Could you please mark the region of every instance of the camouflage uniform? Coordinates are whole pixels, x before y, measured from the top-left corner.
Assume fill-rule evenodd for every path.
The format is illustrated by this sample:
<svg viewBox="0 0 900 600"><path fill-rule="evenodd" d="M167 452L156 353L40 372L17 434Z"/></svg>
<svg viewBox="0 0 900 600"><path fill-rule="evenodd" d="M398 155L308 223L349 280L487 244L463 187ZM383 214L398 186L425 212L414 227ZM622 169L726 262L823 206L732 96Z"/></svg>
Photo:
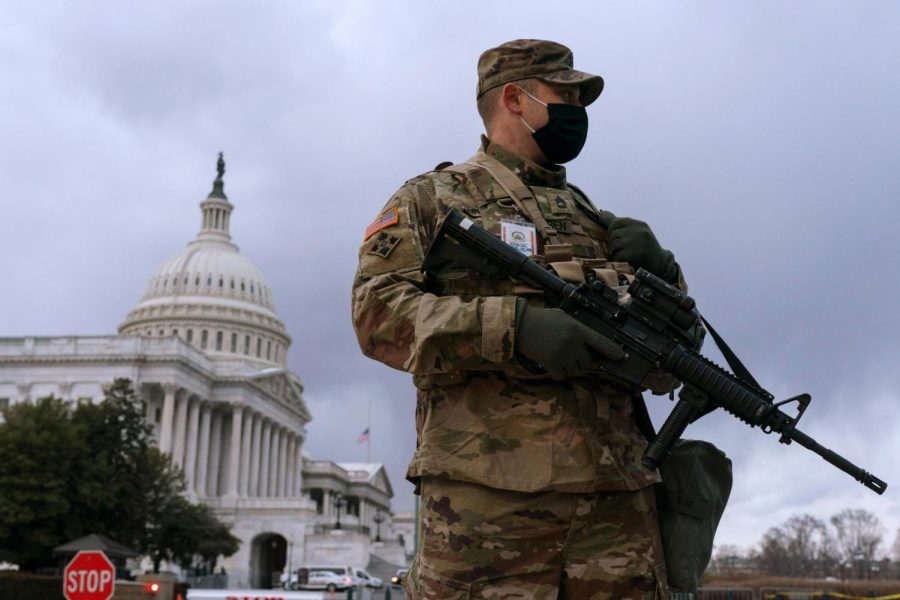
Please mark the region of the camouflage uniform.
<svg viewBox="0 0 900 600"><path fill-rule="evenodd" d="M664 585L665 577L652 489L659 476L639 464L646 444L632 416L633 389L591 371L559 382L525 370L515 353L515 305L518 296L539 307L544 298L507 279L489 279L471 270L446 271L427 283L419 267L444 211L454 206L496 235L503 220L528 220L498 181L485 170L461 165L415 177L400 188L365 234L353 287L353 320L360 345L365 355L412 374L417 391L417 448L406 476L422 486L422 547L407 579L408 593L415 598L555 598L561 584L572 598L655 598ZM501 162L529 186L546 221L556 230L555 243L571 245L575 260L604 260L608 251L605 231L588 199L567 183L564 167L546 169L483 139L482 151ZM627 264L606 264L622 273L630 271Z"/></svg>

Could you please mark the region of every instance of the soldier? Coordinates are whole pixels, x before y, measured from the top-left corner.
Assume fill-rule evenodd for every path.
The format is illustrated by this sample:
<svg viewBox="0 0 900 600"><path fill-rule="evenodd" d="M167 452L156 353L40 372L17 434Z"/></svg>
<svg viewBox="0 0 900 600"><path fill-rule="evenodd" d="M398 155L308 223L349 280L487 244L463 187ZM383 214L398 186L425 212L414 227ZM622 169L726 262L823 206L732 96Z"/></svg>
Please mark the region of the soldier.
<svg viewBox="0 0 900 600"><path fill-rule="evenodd" d="M670 251L663 249L645 222L620 217L604 228L597 210L580 190L567 182L563 164L577 156L585 141L588 123L585 108L601 95L603 78L573 69L572 51L556 42L517 39L482 53L478 63L477 106L486 128L480 151L470 160L420 175L404 183L365 232L353 289L353 321L362 351L369 357L412 374L417 391L417 448L407 473L421 495L421 545L404 583L410 598L661 598L667 585L652 487L659 477L639 464L646 442L635 421L633 401L640 391L602 375L599 366L622 358L622 349L557 309L547 307L541 295L508 279L490 279L470 270L447 270L427 279L420 271L424 255L446 210L452 206L514 246L551 266L563 277L578 279L587 267L616 284L626 283L637 268L644 268L684 288L680 270Z"/></svg>

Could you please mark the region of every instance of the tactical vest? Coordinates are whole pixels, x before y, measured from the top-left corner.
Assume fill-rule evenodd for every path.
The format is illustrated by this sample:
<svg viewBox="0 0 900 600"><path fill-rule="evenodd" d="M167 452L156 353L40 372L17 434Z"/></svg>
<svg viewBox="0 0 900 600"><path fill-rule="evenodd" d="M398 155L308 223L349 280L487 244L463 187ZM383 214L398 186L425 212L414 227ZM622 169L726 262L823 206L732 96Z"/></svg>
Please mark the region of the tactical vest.
<svg viewBox="0 0 900 600"><path fill-rule="evenodd" d="M446 167L442 170L463 175L479 189L484 200L477 206L463 208L470 216L478 220L484 229L498 236L502 221L524 218L536 227L538 234L538 246L534 259L549 266L562 278L573 283L583 283L585 271L589 269L611 286L627 286L633 279L634 269L627 263L606 260L608 249L605 225L598 210L578 188L569 184L567 189L525 185L517 176L498 160L480 151L463 163ZM474 293L472 281L478 279L477 275L467 274L447 284L442 291L463 295ZM491 189L490 180L495 181L509 197L496 198ZM517 295L527 295L536 291L519 286L508 291ZM587 215L588 219L579 219L581 214Z"/></svg>

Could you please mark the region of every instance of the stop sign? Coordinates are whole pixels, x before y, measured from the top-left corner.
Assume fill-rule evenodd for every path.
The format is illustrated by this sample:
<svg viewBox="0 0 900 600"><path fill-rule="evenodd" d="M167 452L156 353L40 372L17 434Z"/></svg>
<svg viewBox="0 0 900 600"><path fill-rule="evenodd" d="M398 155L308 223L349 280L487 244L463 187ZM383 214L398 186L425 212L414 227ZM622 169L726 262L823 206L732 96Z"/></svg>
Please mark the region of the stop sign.
<svg viewBox="0 0 900 600"><path fill-rule="evenodd" d="M113 565L102 551L80 551L67 565L64 572L63 587L64 595L67 600L109 600L114 593L115 581L115 570Z"/></svg>

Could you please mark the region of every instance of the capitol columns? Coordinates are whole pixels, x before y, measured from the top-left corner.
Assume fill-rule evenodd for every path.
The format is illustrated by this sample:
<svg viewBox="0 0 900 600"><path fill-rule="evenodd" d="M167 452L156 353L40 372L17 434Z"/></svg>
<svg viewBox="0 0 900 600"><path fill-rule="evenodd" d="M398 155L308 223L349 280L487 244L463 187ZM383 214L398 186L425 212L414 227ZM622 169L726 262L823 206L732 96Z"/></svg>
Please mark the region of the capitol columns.
<svg viewBox="0 0 900 600"><path fill-rule="evenodd" d="M271 444L272 422L268 419L263 420L262 443L259 488L259 496L264 497L268 496L269 472L268 467L270 460L270 448Z"/></svg>
<svg viewBox="0 0 900 600"><path fill-rule="evenodd" d="M250 474L249 472L250 481L248 491L249 496L254 497L259 496L261 441L261 433L263 418L259 413L255 413L253 420L252 443L250 457Z"/></svg>
<svg viewBox="0 0 900 600"><path fill-rule="evenodd" d="M163 411L161 419L161 427L159 445L160 451L164 453L171 453L172 447L172 427L174 422L175 402L176 394L179 388L175 383L168 382L161 384L165 394L164 400Z"/></svg>
<svg viewBox="0 0 900 600"><path fill-rule="evenodd" d="M296 435L292 433L289 438L287 461L287 471L285 497L293 497L294 493L296 446L297 448Z"/></svg>
<svg viewBox="0 0 900 600"><path fill-rule="evenodd" d="M274 424L271 439L271 447L269 467L269 481L267 496L272 497L277 496L278 466L279 449L281 436L281 428Z"/></svg>
<svg viewBox="0 0 900 600"><path fill-rule="evenodd" d="M225 422L225 416L223 412L210 406L210 409L212 413L210 426L211 432L211 436L209 448L209 462L205 493L206 496L219 496L223 492L219 489L220 475L220 466L222 462L222 451L223 445L222 441Z"/></svg>
<svg viewBox="0 0 900 600"><path fill-rule="evenodd" d="M187 411L190 398L185 390L181 390L176 396L176 409L174 435L172 454L174 462L180 466L184 467L184 459L187 423Z"/></svg>
<svg viewBox="0 0 900 600"><path fill-rule="evenodd" d="M286 430L282 450L281 472L282 471L280 490L280 497L287 497L287 487L289 475L289 456L292 434Z"/></svg>
<svg viewBox="0 0 900 600"><path fill-rule="evenodd" d="M196 484L196 467L197 457L199 425L200 399L194 396L187 397L185 402L189 404L188 419L188 430L186 448L186 456L184 468L185 478L188 491L193 492Z"/></svg>
<svg viewBox="0 0 900 600"><path fill-rule="evenodd" d="M244 405L240 403L234 403L232 406L232 419L230 453L228 467L228 475L225 490L225 495L231 497L238 497L238 491L240 459Z"/></svg>
<svg viewBox="0 0 900 600"><path fill-rule="evenodd" d="M210 433L211 427L211 408L208 402L204 401L200 403L200 411L199 454L197 462L197 470L194 488L198 495L202 497L207 495L207 481L209 462Z"/></svg>
<svg viewBox="0 0 900 600"><path fill-rule="evenodd" d="M245 410L243 428L243 434L241 443L240 460L240 464L239 495L244 498L248 496L248 492L250 473L251 444L252 440L254 412L249 410Z"/></svg>
<svg viewBox="0 0 900 600"><path fill-rule="evenodd" d="M302 447L304 440L303 436L297 434L296 439L295 459L294 474L294 486L291 494L295 497L300 497L302 490L302 470L303 466Z"/></svg>
<svg viewBox="0 0 900 600"><path fill-rule="evenodd" d="M285 493L285 480L287 472L286 466L287 448L289 437L289 435L286 429L282 429L281 432L277 465L278 471L278 483L276 493L277 497L284 497Z"/></svg>

